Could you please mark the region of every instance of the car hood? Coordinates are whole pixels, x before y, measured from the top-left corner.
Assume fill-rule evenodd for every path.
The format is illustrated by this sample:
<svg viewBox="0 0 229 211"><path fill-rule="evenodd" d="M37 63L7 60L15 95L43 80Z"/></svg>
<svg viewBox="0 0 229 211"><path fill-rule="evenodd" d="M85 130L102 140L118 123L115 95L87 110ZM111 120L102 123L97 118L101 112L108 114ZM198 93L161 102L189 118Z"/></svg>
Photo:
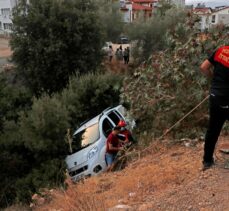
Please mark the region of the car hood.
<svg viewBox="0 0 229 211"><path fill-rule="evenodd" d="M88 158L88 154L93 147L94 149L95 144L93 144L73 154L69 155L65 158L65 161L67 165L68 170L69 170L76 167L77 166L79 166L84 163L87 162Z"/></svg>

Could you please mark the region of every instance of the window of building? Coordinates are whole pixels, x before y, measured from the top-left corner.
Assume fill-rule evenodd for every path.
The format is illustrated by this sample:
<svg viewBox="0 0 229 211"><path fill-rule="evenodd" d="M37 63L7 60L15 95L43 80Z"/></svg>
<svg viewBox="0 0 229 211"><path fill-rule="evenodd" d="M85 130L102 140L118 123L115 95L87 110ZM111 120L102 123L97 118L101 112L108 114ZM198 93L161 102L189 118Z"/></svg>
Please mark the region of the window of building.
<svg viewBox="0 0 229 211"><path fill-rule="evenodd" d="M216 17L214 14L212 17L212 23L215 23L216 19L215 21Z"/></svg>
<svg viewBox="0 0 229 211"><path fill-rule="evenodd" d="M1 14L3 17L7 17L11 14L10 9L11 8L2 8L1 10Z"/></svg>
<svg viewBox="0 0 229 211"><path fill-rule="evenodd" d="M2 22L0 22L0 29L2 29Z"/></svg>
<svg viewBox="0 0 229 211"><path fill-rule="evenodd" d="M10 23L4 23L3 26L4 30L12 30L12 24Z"/></svg>

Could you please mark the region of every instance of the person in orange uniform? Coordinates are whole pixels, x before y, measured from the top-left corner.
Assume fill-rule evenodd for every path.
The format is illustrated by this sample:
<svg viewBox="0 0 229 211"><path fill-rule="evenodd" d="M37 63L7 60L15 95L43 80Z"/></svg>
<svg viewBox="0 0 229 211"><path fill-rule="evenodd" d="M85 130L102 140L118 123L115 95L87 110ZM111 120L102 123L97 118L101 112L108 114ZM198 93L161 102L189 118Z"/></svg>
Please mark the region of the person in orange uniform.
<svg viewBox="0 0 229 211"><path fill-rule="evenodd" d="M210 114L209 123L205 138L204 154L203 159L203 170L210 168L214 165L214 160L213 155L217 141L224 123L229 119L229 46L222 46L215 51L212 55L201 64L200 68L203 74L204 74L211 79L210 102L210 106L209 112Z"/></svg>

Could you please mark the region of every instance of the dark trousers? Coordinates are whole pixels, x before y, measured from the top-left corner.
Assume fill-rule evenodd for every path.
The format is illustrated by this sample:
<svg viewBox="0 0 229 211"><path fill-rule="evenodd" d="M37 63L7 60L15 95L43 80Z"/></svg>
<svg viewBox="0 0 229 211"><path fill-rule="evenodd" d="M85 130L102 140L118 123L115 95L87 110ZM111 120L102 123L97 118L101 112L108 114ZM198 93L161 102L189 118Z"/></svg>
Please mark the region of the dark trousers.
<svg viewBox="0 0 229 211"><path fill-rule="evenodd" d="M210 116L209 123L205 138L204 154L203 158L204 162L212 162L213 160L213 155L215 147L216 144L222 128L225 121L229 119L229 107L228 109L229 104L228 100L222 99L221 97L211 96L210 97Z"/></svg>

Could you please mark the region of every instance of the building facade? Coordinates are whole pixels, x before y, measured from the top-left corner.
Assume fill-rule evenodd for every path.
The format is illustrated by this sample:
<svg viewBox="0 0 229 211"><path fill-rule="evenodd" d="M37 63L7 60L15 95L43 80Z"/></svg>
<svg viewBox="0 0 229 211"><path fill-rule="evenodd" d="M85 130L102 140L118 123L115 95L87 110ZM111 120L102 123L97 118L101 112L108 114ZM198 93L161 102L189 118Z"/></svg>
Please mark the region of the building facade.
<svg viewBox="0 0 229 211"><path fill-rule="evenodd" d="M200 19L199 23L199 27L201 31L204 31L205 29L209 29L210 27L211 20L212 10L213 9L205 7L203 8L197 8L193 9L193 13L199 16Z"/></svg>
<svg viewBox="0 0 229 211"><path fill-rule="evenodd" d="M160 6L158 0L120 0L120 9L123 14L124 20L124 22L129 23L136 20L140 17L142 17L145 19L149 18L158 10L156 9ZM178 7L185 8L185 0L167 0L168 3L176 5Z"/></svg>
<svg viewBox="0 0 229 211"><path fill-rule="evenodd" d="M12 11L14 7L18 4L18 0L0 0L0 34L7 34L11 32L12 28Z"/></svg>
<svg viewBox="0 0 229 211"><path fill-rule="evenodd" d="M211 28L221 24L227 26L229 26L229 7L226 7L213 10L210 8L202 7L204 8L194 8L192 12L200 17L200 21L199 23L201 32L202 31L203 31Z"/></svg>
<svg viewBox="0 0 229 211"><path fill-rule="evenodd" d="M152 15L152 11L153 13L154 6L153 6L155 1L153 0L133 0L128 2L127 2L121 7L121 11L123 14L124 22L129 23L134 21L141 17L142 17L145 19L150 18Z"/></svg>
<svg viewBox="0 0 229 211"><path fill-rule="evenodd" d="M224 26L229 26L229 7L227 7L214 11L211 15L211 26L215 26L221 24L226 25Z"/></svg>

